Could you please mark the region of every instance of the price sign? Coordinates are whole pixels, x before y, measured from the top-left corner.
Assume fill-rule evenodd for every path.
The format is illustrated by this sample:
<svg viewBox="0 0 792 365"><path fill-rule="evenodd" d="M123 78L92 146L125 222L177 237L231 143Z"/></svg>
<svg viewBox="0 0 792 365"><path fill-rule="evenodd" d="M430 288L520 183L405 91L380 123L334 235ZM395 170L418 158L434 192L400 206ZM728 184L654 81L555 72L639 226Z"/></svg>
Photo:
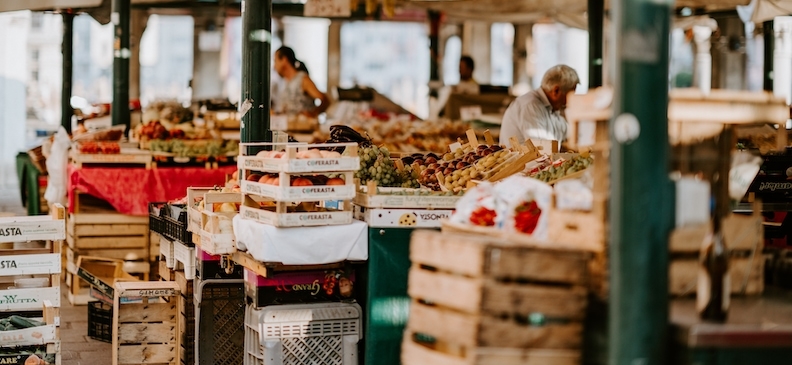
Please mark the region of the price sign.
<svg viewBox="0 0 792 365"><path fill-rule="evenodd" d="M309 17L347 17L351 16L350 1L348 0L308 0L304 7L304 16Z"/></svg>
<svg viewBox="0 0 792 365"><path fill-rule="evenodd" d="M468 121L475 120L479 119L482 115L482 110L480 106L467 106L460 108L460 116L462 121Z"/></svg>

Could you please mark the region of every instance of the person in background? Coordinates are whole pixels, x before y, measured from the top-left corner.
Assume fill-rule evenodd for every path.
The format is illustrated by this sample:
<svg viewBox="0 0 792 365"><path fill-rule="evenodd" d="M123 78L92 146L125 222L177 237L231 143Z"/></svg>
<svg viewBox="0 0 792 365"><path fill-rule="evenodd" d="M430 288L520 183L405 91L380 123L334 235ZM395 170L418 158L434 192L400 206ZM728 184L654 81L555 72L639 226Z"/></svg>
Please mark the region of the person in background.
<svg viewBox="0 0 792 365"><path fill-rule="evenodd" d="M288 47L282 47L276 51L274 59L274 68L278 75L283 78L283 85L277 89L276 96L273 100L273 105L275 113L279 114L294 115L303 115L314 118L326 111L330 104L330 101L326 94L321 92L310 78L307 69L303 63L296 59L294 51ZM316 107L315 100L320 99L320 105Z"/></svg>
<svg viewBox="0 0 792 365"><path fill-rule="evenodd" d="M460 83L454 86L452 92L458 94L480 94L479 84L473 79L473 73L475 69L475 63L471 56L462 56L459 63Z"/></svg>
<svg viewBox="0 0 792 365"><path fill-rule="evenodd" d="M575 89L580 81L578 75L574 69L565 65L558 65L549 69L542 78L541 87L515 99L507 109L504 115L500 133L500 143L508 145L510 138L515 137L521 145L528 139L551 140L562 142L566 139L567 129L567 122L563 114L567 101L567 94Z"/></svg>

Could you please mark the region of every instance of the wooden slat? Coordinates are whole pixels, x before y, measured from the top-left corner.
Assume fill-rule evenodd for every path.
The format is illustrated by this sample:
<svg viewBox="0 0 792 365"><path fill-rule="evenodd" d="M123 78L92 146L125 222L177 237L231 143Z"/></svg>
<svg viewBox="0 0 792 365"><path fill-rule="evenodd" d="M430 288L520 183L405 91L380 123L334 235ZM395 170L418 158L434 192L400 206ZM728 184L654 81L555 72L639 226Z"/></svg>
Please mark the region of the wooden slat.
<svg viewBox="0 0 792 365"><path fill-rule="evenodd" d="M413 263L434 267L441 271L476 277L486 275L496 278L518 279L584 285L587 278L586 266L590 256L587 252L567 250L540 249L532 247L523 247L507 244L498 237L488 237L481 235L440 233L435 231L418 231L413 234L410 258Z"/></svg>
<svg viewBox="0 0 792 365"><path fill-rule="evenodd" d="M114 212L108 212L106 213L73 213L69 215L69 220L78 225L85 224L141 224L148 225L148 216L134 216L126 215Z"/></svg>
<svg viewBox="0 0 792 365"><path fill-rule="evenodd" d="M136 236L143 235L148 236L150 231L148 225L140 224L85 224L75 225L73 221L69 221L69 230L70 234L76 237L93 237L116 236Z"/></svg>
<svg viewBox="0 0 792 365"><path fill-rule="evenodd" d="M175 322L179 319L177 318L178 306L176 302L170 303L151 303L147 304L139 303L129 303L120 305L124 308L117 309L119 323L145 323L168 322Z"/></svg>
<svg viewBox="0 0 792 365"><path fill-rule="evenodd" d="M537 285L525 285L497 283L490 280L484 283L483 292L482 308L484 312L495 315L504 314L518 314L526 316L532 313L542 313L546 316L564 318L575 320L583 320L587 301L585 287L561 288Z"/></svg>
<svg viewBox="0 0 792 365"><path fill-rule="evenodd" d="M177 349L178 345L172 344L166 345L150 345L128 346L121 346L118 350L118 355L117 364L174 364L179 363Z"/></svg>
<svg viewBox="0 0 792 365"><path fill-rule="evenodd" d="M148 257L148 253L147 249L148 245L148 237L144 235L134 236L104 237L74 237L70 235L67 238L67 242L69 247L81 250L106 249L113 249L130 248L135 249L140 248L144 248L146 252L144 257Z"/></svg>
<svg viewBox="0 0 792 365"><path fill-rule="evenodd" d="M401 359L403 365L527 365L579 365L581 361L580 351L574 350L525 350L498 348L480 348L472 350L467 357L455 356L428 348L412 341L408 332L403 341Z"/></svg>
<svg viewBox="0 0 792 365"><path fill-rule="evenodd" d="M144 259L148 257L148 250L145 248L126 248L122 249L78 249L74 253L78 256L84 256L86 255L120 260L124 260L134 256L139 259Z"/></svg>
<svg viewBox="0 0 792 365"><path fill-rule="evenodd" d="M580 348L582 341L582 322L572 322L568 324L547 324L543 326L535 326L521 325L511 319L504 320L489 316L463 313L439 307L413 302L407 328L410 332L428 335L443 343L451 344L455 347L473 348L478 346L489 347L493 346L511 348L573 349Z"/></svg>
<svg viewBox="0 0 792 365"><path fill-rule="evenodd" d="M408 282L408 293L412 298L423 300L457 310L469 313L478 313L481 306L481 292L483 283L483 279L477 278L470 278L446 273L432 272L414 266L410 271Z"/></svg>
<svg viewBox="0 0 792 365"><path fill-rule="evenodd" d="M114 287L117 291L117 296L124 298L147 297L169 297L178 296L180 293L179 289L176 283L170 282L157 282L136 281L132 282L117 282Z"/></svg>
<svg viewBox="0 0 792 365"><path fill-rule="evenodd" d="M119 342L122 344L164 344L176 342L176 334L177 327L175 323L169 323L135 323L121 324L118 329Z"/></svg>

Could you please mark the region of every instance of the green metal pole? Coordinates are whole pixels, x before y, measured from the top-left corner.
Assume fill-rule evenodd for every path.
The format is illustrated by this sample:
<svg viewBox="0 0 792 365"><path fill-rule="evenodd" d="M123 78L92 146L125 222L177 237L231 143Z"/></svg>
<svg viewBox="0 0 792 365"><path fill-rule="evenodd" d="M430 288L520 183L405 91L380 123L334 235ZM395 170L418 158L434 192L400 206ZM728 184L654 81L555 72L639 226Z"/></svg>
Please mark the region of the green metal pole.
<svg viewBox="0 0 792 365"><path fill-rule="evenodd" d="M73 110L70 103L72 95L73 55L73 32L74 14L70 10L62 12L63 30L62 53L62 83L61 106L61 124L68 133L71 133L71 121L73 114Z"/></svg>
<svg viewBox="0 0 792 365"><path fill-rule="evenodd" d="M669 152L667 110L668 97L667 78L668 71L670 22L673 0L614 0L611 4L615 76L614 119L611 125L611 161L610 213L611 235L610 258L609 363L613 365L664 365L667 347L668 309L668 238L673 219L673 188L668 176Z"/></svg>
<svg viewBox="0 0 792 365"><path fill-rule="evenodd" d="M764 51L763 72L763 90L773 92L773 72L774 50L775 43L774 24L774 20L762 22L763 28Z"/></svg>
<svg viewBox="0 0 792 365"><path fill-rule="evenodd" d="M604 0L588 0L588 9L587 13L588 17L589 45L589 88L596 88L603 85L603 34L604 12Z"/></svg>
<svg viewBox="0 0 792 365"><path fill-rule="evenodd" d="M271 32L272 0L244 0L242 4L243 37L242 80L242 95L239 108L242 114L241 125L241 143L272 141L272 134L270 130L270 80L271 58Z"/></svg>
<svg viewBox="0 0 792 365"><path fill-rule="evenodd" d="M131 54L130 47L130 4L131 0L112 0L111 20L114 25L114 53L113 76L113 98L111 110L112 125L126 125L128 130L130 124L129 95L129 63Z"/></svg>

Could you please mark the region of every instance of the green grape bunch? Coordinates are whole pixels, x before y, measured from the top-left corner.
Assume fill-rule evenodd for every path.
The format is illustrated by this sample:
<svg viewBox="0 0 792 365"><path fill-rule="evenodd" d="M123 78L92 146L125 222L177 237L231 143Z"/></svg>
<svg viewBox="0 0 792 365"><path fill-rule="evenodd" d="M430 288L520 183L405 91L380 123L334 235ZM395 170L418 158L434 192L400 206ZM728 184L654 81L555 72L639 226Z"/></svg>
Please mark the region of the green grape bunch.
<svg viewBox="0 0 792 365"><path fill-rule="evenodd" d="M359 179L362 184L366 184L370 181L374 181L379 187L404 187L405 185L414 186L418 184L413 176L412 169L401 171L397 169L394 163L390 158L390 153L387 148L375 146L369 147L362 147L357 150L361 161L360 168L354 176Z"/></svg>

